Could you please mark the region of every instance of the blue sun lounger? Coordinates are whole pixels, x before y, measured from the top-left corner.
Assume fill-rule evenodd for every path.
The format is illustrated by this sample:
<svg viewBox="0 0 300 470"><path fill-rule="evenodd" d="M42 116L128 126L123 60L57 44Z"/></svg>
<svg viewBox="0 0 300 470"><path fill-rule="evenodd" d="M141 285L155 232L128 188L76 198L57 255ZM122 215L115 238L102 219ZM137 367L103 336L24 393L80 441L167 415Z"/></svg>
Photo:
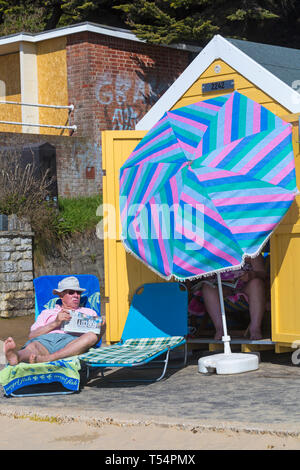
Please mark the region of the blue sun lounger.
<svg viewBox="0 0 300 470"><path fill-rule="evenodd" d="M183 365L186 365L187 353L186 337L187 332L188 293L185 285L177 282L170 283L157 283L145 284L137 289L133 297L121 339L119 343L97 349L91 349L86 353L79 356L80 360L86 363L87 367L92 367L105 368L118 368L143 366L151 362L151 365L158 362L163 364L163 371L157 379L146 379L146 381L159 381L164 377L168 366L170 351L183 345L184 351L184 358Z"/></svg>
<svg viewBox="0 0 300 470"><path fill-rule="evenodd" d="M51 362L36 364L29 364L21 363L16 366L8 366L0 372L0 382L4 389L5 395L16 397L41 395L68 394L79 391L82 378L86 380L86 373L82 369L78 356L73 357ZM35 320L43 309L54 308L56 303L60 301L58 296L53 295L52 291L57 287L59 281L67 275L49 275L37 277L33 280L35 291ZM75 276L79 279L80 285L87 290L81 296L81 306L92 308L101 317L100 291L99 280L95 275L82 274ZM97 343L96 347L100 347L101 340Z"/></svg>

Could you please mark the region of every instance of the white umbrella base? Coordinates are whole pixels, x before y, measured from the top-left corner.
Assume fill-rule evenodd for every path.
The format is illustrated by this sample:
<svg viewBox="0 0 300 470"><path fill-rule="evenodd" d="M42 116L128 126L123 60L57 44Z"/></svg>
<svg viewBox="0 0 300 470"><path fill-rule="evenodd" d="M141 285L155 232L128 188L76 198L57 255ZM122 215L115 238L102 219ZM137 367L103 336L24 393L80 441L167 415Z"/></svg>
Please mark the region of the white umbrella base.
<svg viewBox="0 0 300 470"><path fill-rule="evenodd" d="M214 372L218 374L235 374L257 370L258 368L259 360L258 356L254 354L234 353L227 354L221 353L222 354L217 354L200 358L198 362L198 369L200 373L207 374Z"/></svg>

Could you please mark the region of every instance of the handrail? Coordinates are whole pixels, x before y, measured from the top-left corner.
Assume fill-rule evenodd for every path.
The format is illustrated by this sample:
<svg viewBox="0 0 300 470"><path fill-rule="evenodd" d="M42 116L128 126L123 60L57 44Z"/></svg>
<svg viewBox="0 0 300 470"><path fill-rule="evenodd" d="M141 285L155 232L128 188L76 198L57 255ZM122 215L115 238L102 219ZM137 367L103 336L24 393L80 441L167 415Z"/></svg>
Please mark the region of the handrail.
<svg viewBox="0 0 300 470"><path fill-rule="evenodd" d="M69 129L75 131L77 130L77 126L76 125L70 126L49 125L41 124L36 124L20 122L4 121L0 121L0 124L5 124L20 125L24 126L41 127L53 128L60 129Z"/></svg>
<svg viewBox="0 0 300 470"><path fill-rule="evenodd" d="M24 106L39 107L49 108L62 109L68 109L69 111L68 115L69 114L74 110L74 106L73 104L69 105L50 105L34 103L26 103L22 102L8 101L0 100L0 104L8 104ZM37 124L21 122L5 121L0 121L0 124L17 125L36 127L41 127L61 129L69 129L73 131L73 132L77 130L77 126L76 125L70 126L65 126L42 124Z"/></svg>
<svg viewBox="0 0 300 470"><path fill-rule="evenodd" d="M26 103L20 102L8 101L0 100L0 104L11 104L24 106L41 107L53 108L60 109L68 109L71 111L75 110L74 109L74 105L73 104L69 105L50 105L34 103Z"/></svg>

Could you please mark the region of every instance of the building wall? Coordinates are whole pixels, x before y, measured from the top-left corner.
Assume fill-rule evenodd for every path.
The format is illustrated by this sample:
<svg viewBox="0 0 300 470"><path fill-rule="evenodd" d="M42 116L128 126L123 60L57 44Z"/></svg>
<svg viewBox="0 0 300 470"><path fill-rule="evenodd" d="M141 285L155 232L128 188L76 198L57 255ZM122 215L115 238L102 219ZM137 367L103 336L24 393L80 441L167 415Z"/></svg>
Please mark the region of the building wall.
<svg viewBox="0 0 300 470"><path fill-rule="evenodd" d="M0 56L0 100L15 101L20 102L21 100L20 66L19 53L13 53ZM17 105L5 104L0 104L0 121L6 121L21 122L21 107ZM0 132L22 132L22 126L12 125L0 124Z"/></svg>
<svg viewBox="0 0 300 470"><path fill-rule="evenodd" d="M66 37L61 37L39 42L37 45L37 59L38 81L38 100L39 104L57 105L68 105L67 73L66 54ZM68 110L51 108L39 108L39 124L68 125ZM69 135L69 130L61 130L53 128L40 128L39 133L51 135Z"/></svg>
<svg viewBox="0 0 300 470"><path fill-rule="evenodd" d="M94 183L95 193L102 189L102 150L101 131L106 130L123 130L134 129L136 124L157 100L169 87L187 66L190 61L190 52L159 46L154 46L142 43L91 33L81 33L67 36L67 66L69 102L74 104L75 109L72 115L72 122L78 126L78 130L74 135L91 137L90 144L82 158L82 165L79 169L80 177L84 177L88 168L94 168L95 176Z"/></svg>

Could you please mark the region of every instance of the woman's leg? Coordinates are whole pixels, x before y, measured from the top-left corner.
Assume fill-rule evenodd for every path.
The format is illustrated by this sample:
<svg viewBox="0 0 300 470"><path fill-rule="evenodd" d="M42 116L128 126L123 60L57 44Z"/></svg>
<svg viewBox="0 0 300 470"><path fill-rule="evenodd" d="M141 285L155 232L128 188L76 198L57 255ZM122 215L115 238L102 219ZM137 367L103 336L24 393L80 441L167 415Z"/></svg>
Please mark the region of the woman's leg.
<svg viewBox="0 0 300 470"><path fill-rule="evenodd" d="M221 308L219 295L217 286L215 287L205 282L202 285L202 293L206 309L214 325L216 331L214 339L221 340L223 335L223 326ZM228 289L223 287L223 291L224 297L229 294Z"/></svg>
<svg viewBox="0 0 300 470"><path fill-rule="evenodd" d="M249 303L250 321L249 329L250 335L250 339L254 340L257 339L257 340L262 339L262 335L261 326L263 318L265 311L266 303L265 284L263 280L259 278L256 278L249 281L245 287L243 291L247 294Z"/></svg>

